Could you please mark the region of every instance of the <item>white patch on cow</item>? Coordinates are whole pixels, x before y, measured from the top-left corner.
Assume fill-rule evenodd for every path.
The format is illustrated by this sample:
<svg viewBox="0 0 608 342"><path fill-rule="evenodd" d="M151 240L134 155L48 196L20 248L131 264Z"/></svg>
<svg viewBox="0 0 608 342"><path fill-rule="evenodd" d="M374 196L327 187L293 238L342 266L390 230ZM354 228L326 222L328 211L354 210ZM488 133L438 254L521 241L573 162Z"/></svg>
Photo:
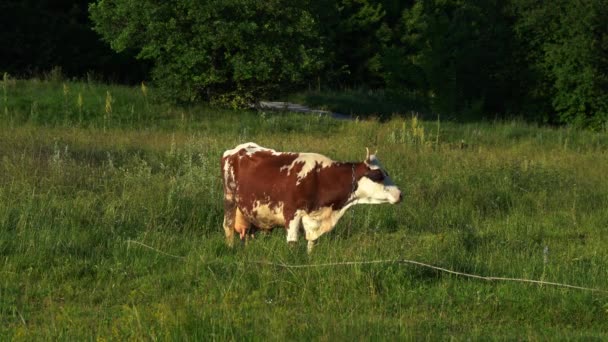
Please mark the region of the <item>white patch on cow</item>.
<svg viewBox="0 0 608 342"><path fill-rule="evenodd" d="M302 169L298 172L296 185L299 185L302 180L318 165L319 165L321 169L333 165L334 161L329 158L319 154L313 153L299 153L297 158L288 166L281 167L280 172L287 168L288 175L290 174L292 169L298 164L302 164Z"/></svg>
<svg viewBox="0 0 608 342"><path fill-rule="evenodd" d="M223 157L225 157L233 155L244 149L249 157L254 153L263 151L267 152L271 152L271 154L277 156L283 154L280 152L278 152L272 149L266 148L258 145L258 144L251 142L241 144L232 149L227 150L223 153Z"/></svg>
<svg viewBox="0 0 608 342"><path fill-rule="evenodd" d="M250 215L254 217L256 222L262 228L269 229L277 225L285 225L285 221L283 213L284 204L282 202L270 204L266 202L263 203L258 200L254 202Z"/></svg>
<svg viewBox="0 0 608 342"><path fill-rule="evenodd" d="M355 204L353 201L339 210L334 210L330 207L324 207L307 214L302 217L302 222L306 235L306 239L309 241L313 241L322 235L332 230L348 208Z"/></svg>
<svg viewBox="0 0 608 342"><path fill-rule="evenodd" d="M230 198L227 196L224 197L229 200L233 200L232 191L236 190L237 185L235 181L234 169L229 158L228 158L224 160L223 171L224 183L226 187L229 192Z"/></svg>
<svg viewBox="0 0 608 342"><path fill-rule="evenodd" d="M233 168L231 164L230 159L225 159L224 162L223 169L225 184L228 184L230 180L234 180L234 175Z"/></svg>

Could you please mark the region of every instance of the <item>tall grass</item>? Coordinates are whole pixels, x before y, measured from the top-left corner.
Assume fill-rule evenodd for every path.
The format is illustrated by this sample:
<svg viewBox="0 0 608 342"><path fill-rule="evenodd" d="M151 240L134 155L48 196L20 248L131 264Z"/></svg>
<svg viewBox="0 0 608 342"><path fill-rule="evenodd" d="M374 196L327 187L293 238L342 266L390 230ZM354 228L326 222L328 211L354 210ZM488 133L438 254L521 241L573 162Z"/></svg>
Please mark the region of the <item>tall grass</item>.
<svg viewBox="0 0 608 342"><path fill-rule="evenodd" d="M608 136L604 133L537 127L516 121L461 124L395 117L382 124L376 121L336 121L321 116L225 111L201 107L179 108L157 102L153 90L68 81L65 95L62 83L17 80L7 99L9 117L0 124L0 339L19 340L270 339L274 340L347 339L605 339L608 328L608 297L604 294L513 283L487 283L438 273L432 270L398 264L366 265L288 270L251 262L311 263L406 258L474 274L538 279L608 289L608 181ZM322 237L312 256L307 256L305 242L291 249L285 242L285 234L280 228L232 251L224 245L219 157L224 150L247 140L282 150L319 152L339 160L363 160L366 147L377 148L380 159L406 196L401 206L359 206L352 209L331 233ZM107 93L111 95L111 116L106 111ZM177 258L140 246L140 242Z"/></svg>
<svg viewBox="0 0 608 342"><path fill-rule="evenodd" d="M9 78L8 73L4 72L3 77L2 87L3 91L3 100L4 114L7 119L8 116L8 93L7 95L8 84Z"/></svg>

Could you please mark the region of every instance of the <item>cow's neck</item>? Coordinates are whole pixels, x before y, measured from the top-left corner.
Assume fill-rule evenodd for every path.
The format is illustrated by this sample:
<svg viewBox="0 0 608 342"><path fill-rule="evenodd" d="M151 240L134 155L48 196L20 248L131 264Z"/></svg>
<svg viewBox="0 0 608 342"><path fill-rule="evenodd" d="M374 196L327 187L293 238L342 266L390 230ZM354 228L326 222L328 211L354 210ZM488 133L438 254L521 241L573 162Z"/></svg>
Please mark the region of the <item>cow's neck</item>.
<svg viewBox="0 0 608 342"><path fill-rule="evenodd" d="M322 191L322 196L318 198L317 209L325 207L330 207L335 211L340 211L347 206L351 206L356 199L355 195L357 188L359 179L364 175L366 168L365 164L359 163L337 162L330 167L321 170L324 184L326 191Z"/></svg>
<svg viewBox="0 0 608 342"><path fill-rule="evenodd" d="M341 211L345 211L349 207L357 203L356 202L357 198L355 194L357 189L357 184L359 180L365 173L368 167L362 162L357 163L342 163L343 172L348 174L349 183L349 189L347 190L348 198L344 206Z"/></svg>
<svg viewBox="0 0 608 342"><path fill-rule="evenodd" d="M338 221L350 207L358 203L358 199L356 196L357 183L362 176L366 173L367 167L363 162L360 163L344 163L344 173L347 174L350 180L350 184L348 192L348 198L343 206L338 210L333 212L331 216L331 223L333 227Z"/></svg>

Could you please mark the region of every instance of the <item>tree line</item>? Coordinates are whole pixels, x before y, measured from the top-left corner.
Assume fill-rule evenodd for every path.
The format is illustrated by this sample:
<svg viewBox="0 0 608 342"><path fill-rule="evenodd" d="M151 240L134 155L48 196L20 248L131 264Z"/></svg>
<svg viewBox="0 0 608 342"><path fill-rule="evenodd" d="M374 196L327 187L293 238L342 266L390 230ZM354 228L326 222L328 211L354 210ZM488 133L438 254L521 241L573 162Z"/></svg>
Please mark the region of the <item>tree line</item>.
<svg viewBox="0 0 608 342"><path fill-rule="evenodd" d="M87 75L98 80L125 83L138 83L149 73L151 62L136 60L134 51L129 50L121 53L112 50L92 29L92 23L89 17L88 8L89 0L1 0L0 5L0 73L6 72L15 77L25 78L44 75L54 69L66 77L83 77Z"/></svg>
<svg viewBox="0 0 608 342"><path fill-rule="evenodd" d="M305 89L327 90L362 88L383 90L388 100L405 96L416 99L426 111L444 116L481 117L520 117L552 124L568 124L605 129L608 119L608 0L554 0L545 2L533 0L269 0L262 1L246 0L99 0L91 3L70 1L71 11L54 14L65 18L52 23L59 32L48 29L40 34L46 38L42 54L60 54L52 46L54 38L78 31L83 35L55 42L66 49L90 45L95 53L84 60L65 59L64 69L72 68L76 71L102 66L108 72L147 71L165 98L180 102L205 101L221 105L246 106L258 100ZM8 1L20 9L36 3L42 12L48 12L61 1L27 1ZM125 59L115 65L104 63L104 59L115 58L95 37L91 29ZM0 39L23 40L6 29ZM145 63L134 69L132 56ZM35 63L43 55L30 56Z"/></svg>

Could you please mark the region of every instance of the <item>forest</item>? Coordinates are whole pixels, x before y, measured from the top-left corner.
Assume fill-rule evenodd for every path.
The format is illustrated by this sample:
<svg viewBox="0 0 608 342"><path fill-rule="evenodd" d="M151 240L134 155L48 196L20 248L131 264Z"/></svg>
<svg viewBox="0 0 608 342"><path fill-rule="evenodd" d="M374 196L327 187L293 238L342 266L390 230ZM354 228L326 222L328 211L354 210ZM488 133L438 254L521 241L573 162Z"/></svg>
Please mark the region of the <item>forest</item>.
<svg viewBox="0 0 608 342"><path fill-rule="evenodd" d="M4 27L0 36L0 42L5 48L0 56L1 71L17 76L34 75L59 67L68 76L81 78L88 74L116 82L137 83L142 80L152 80L166 99L180 103L203 102L238 107L300 91L381 90L385 100L410 104L409 110L459 119L504 118L515 117L548 124L566 124L603 129L608 119L608 8L606 0L558 1L542 2L531 0L422 0L418 1L378 0L303 1L285 0L136 1L132 0L60 1L7 0L0 4L0 21Z"/></svg>

